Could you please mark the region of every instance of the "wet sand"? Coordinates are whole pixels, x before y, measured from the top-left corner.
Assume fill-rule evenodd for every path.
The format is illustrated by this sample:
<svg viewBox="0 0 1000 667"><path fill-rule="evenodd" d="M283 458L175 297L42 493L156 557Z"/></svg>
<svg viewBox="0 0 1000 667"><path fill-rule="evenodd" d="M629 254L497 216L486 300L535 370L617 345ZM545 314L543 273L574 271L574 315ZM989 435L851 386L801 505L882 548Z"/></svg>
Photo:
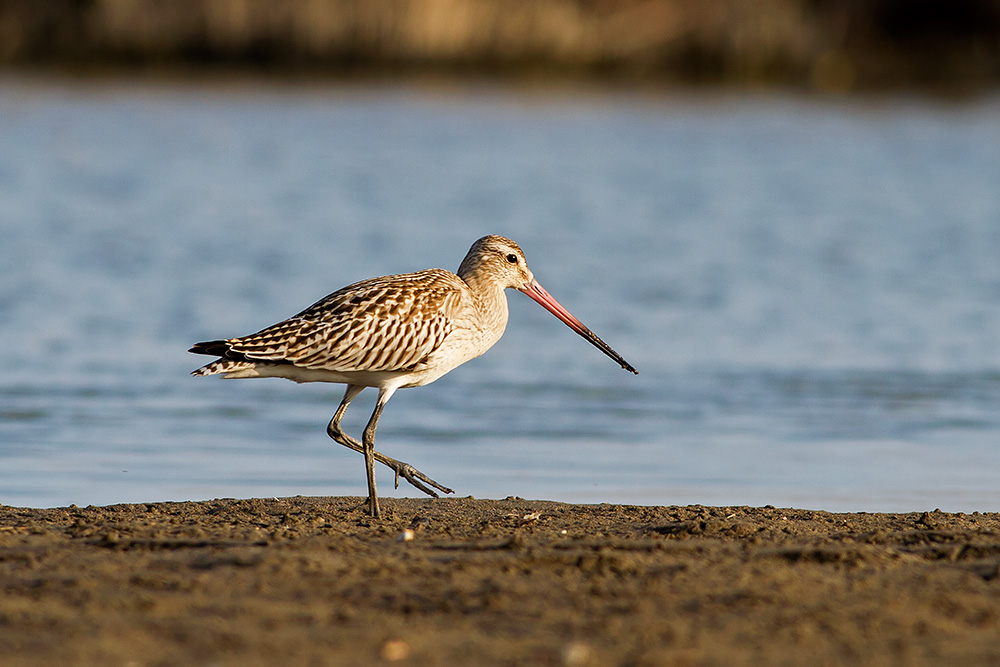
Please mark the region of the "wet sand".
<svg viewBox="0 0 1000 667"><path fill-rule="evenodd" d="M0 508L0 665L255 665L288 664L373 665L1000 665L1000 515L974 513L844 514L766 507L653 507L565 504L517 499L385 499L383 520L366 519L359 498L305 498L300 497L51 509Z"/></svg>

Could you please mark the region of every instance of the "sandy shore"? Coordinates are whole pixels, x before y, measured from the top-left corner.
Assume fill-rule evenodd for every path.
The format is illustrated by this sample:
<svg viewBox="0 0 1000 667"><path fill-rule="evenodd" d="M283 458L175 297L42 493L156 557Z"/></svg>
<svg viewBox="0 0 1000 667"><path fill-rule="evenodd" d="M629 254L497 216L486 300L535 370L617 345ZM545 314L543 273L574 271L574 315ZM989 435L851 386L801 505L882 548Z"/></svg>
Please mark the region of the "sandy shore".
<svg viewBox="0 0 1000 667"><path fill-rule="evenodd" d="M205 665L331 664L494 665L1000 665L1000 514L843 514L775 508L572 505L529 500L385 499L386 518L377 522L364 517L360 498L290 498L39 509L0 507L0 664Z"/></svg>

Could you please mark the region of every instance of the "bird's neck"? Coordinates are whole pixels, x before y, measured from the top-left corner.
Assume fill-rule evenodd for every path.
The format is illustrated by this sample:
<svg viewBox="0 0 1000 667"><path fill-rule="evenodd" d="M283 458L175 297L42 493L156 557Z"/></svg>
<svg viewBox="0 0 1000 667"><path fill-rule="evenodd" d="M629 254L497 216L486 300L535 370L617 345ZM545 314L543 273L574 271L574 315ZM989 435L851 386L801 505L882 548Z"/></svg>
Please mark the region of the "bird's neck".
<svg viewBox="0 0 1000 667"><path fill-rule="evenodd" d="M483 324L489 327L497 327L502 332L507 320L508 313L506 296L503 287L490 277L472 268L468 268L463 265L460 269L458 275L468 286L480 311Z"/></svg>

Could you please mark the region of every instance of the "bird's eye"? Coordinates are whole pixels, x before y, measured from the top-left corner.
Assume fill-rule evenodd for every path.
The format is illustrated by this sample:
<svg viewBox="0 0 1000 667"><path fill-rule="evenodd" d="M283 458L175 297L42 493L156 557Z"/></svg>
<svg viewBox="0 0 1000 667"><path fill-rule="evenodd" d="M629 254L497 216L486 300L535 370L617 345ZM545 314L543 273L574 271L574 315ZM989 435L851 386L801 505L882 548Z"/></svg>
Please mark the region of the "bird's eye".
<svg viewBox="0 0 1000 667"><path fill-rule="evenodd" d="M515 254L511 253L506 256L506 258L509 263L516 264L518 260L517 256Z"/></svg>

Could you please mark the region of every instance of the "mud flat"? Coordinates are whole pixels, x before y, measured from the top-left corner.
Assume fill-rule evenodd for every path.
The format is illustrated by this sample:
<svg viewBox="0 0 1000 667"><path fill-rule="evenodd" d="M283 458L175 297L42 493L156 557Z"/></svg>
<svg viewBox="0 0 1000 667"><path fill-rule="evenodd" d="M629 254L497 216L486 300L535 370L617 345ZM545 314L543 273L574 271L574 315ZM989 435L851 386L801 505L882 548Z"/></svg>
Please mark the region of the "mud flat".
<svg viewBox="0 0 1000 667"><path fill-rule="evenodd" d="M993 513L842 514L768 507L655 507L565 504L517 499L385 499L383 520L366 519L359 498L307 498L299 497L43 509L0 507L0 663L7 665L125 664L143 665L388 664L439 665L1000 665L1000 515Z"/></svg>

